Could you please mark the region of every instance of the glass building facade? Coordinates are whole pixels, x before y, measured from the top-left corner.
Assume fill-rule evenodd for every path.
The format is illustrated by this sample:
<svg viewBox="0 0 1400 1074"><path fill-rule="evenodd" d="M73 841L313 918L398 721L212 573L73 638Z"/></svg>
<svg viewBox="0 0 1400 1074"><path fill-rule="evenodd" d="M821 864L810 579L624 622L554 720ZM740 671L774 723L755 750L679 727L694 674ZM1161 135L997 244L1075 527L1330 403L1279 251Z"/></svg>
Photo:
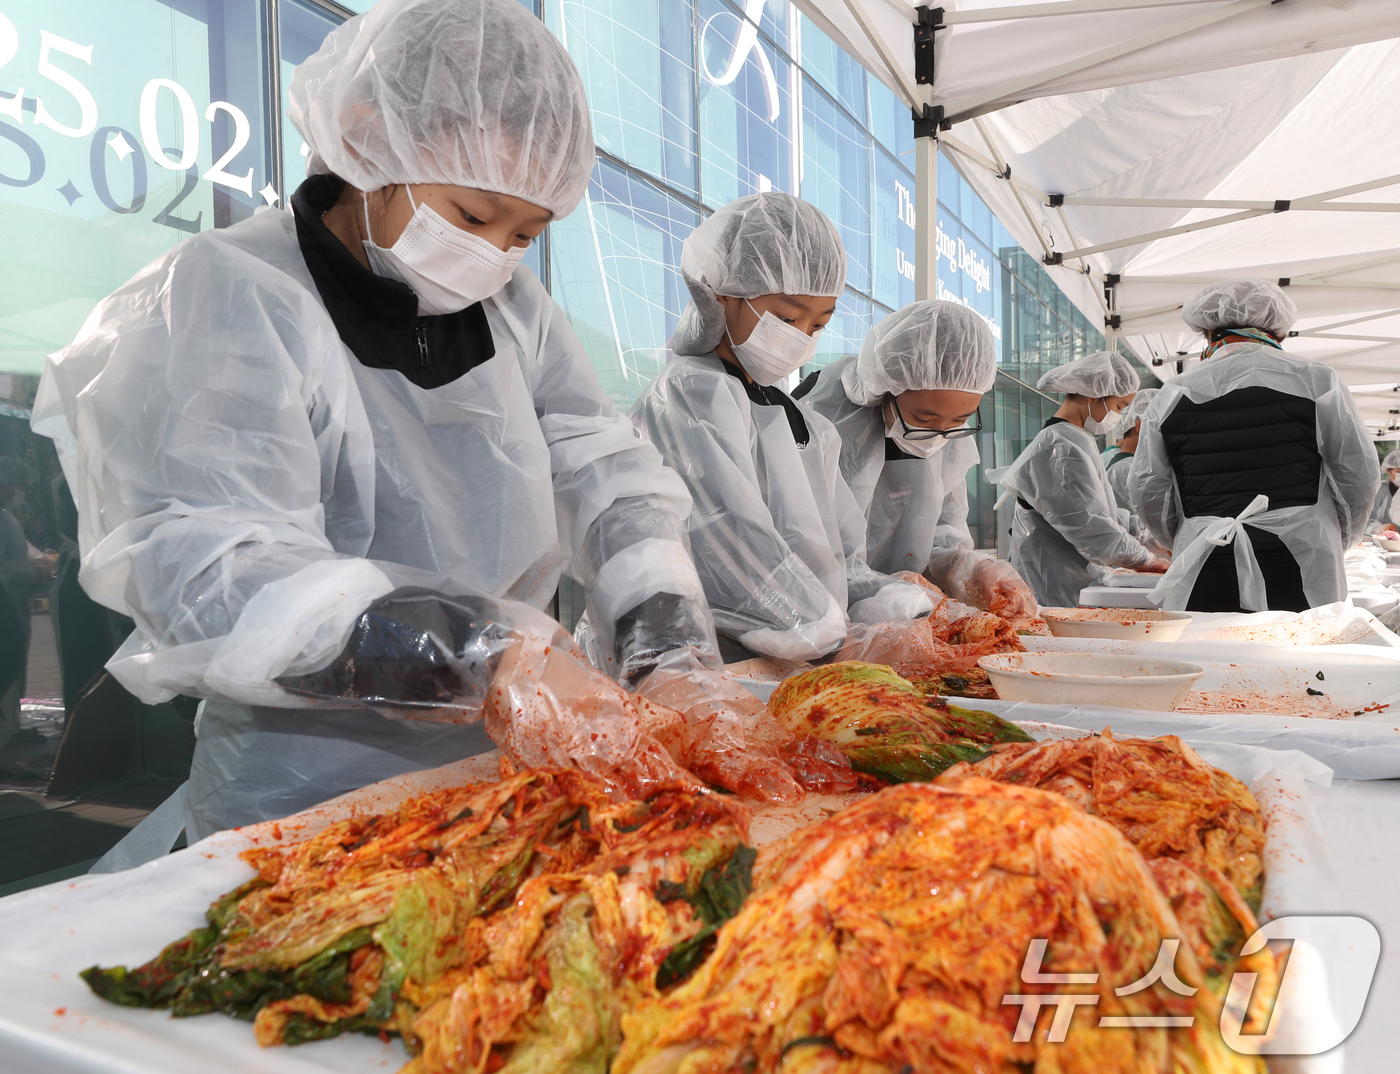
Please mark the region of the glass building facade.
<svg viewBox="0 0 1400 1074"><path fill-rule="evenodd" d="M912 124L895 96L784 0L540 0L527 4L564 43L584 76L600 158L583 206L550 229L528 258L576 327L611 397L625 410L657 372L688 294L677 270L681 243L704 215L738 196L771 189L786 190L818 205L838 226L848 253L848 285L814 362L816 368L856 349L875 320L914 299ZM95 303L166 248L204 228L228 226L266 205L279 207L304 176L305 147L285 116L289 74L345 17L370 5L302 0L132 0L103 4L12 0L0 15L0 220L11 256L9 284L0 296L0 400L21 420L45 356L71 339ZM1079 313L943 158L939 174L938 296L964 303L984 315L997 338L1004 376L983 409L987 464L1008 462L1039 426L1046 400L1016 381L1033 382L1041 369L1103 346L1102 334ZM987 512L979 507L974 521L982 544L993 544ZM972 493L980 506L990 493L975 477ZM40 536L52 538L53 519L44 519Z"/></svg>
<svg viewBox="0 0 1400 1074"><path fill-rule="evenodd" d="M856 351L875 320L913 300L915 221L912 123L894 95L784 0L526 0L526 5L566 45L587 85L599 158L585 201L573 215L552 225L526 260L568 313L609 395L627 409L666 360L666 345L689 296L677 270L683 240L705 215L738 196L780 189L814 202L836 223L848 252L849 282L820 344L814 368ZM28 431L28 416L45 356L71 340L97 302L159 254L198 231L230 226L259 210L280 209L305 174L305 148L286 116L289 75L343 19L371 5L317 0L7 0L0 8L0 219L6 283L0 290L0 455L20 458L37 476L23 504L9 505L35 551L73 551L71 510L53 491L59 471L51 444ZM1029 387L1044 369L1103 346L1103 337L1015 242L945 159L940 163L937 290L983 315L996 337L1002 373L982 408L984 465L1011 462L1058 403ZM35 612L19 739L0 734L0 795L43 786L45 762L89 682L64 655L42 586L23 598ZM995 494L977 471L970 478L973 531L984 548L996 544ZM189 713L158 712L130 701L136 727L168 728ZM154 746L138 748L124 771L160 775ZM21 857L0 865L0 890L35 872ZM105 836L70 852L88 858Z"/></svg>

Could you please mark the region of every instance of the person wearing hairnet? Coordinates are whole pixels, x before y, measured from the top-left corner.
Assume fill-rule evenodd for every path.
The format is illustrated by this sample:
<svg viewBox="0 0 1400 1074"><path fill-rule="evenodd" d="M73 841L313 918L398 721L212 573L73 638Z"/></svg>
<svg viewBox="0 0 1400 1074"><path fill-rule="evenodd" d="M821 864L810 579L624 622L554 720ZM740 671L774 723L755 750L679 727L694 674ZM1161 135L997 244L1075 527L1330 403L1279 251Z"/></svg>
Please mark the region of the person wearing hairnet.
<svg viewBox="0 0 1400 1074"><path fill-rule="evenodd" d="M842 438L840 469L866 519L866 558L871 568L890 574L902 571L920 573L960 602L1015 618L1035 615L1036 598L1009 563L975 554L968 524L967 474L980 460L974 436L981 427L977 407L997 375L995 344L990 329L977 313L951 301L929 300L911 304L879 321L867 336L858 355L847 356L820 370L799 389L803 404L832 421Z"/></svg>
<svg viewBox="0 0 1400 1074"><path fill-rule="evenodd" d="M1077 606L1080 591L1103 576L1094 566L1157 572L1167 570L1168 562L1143 545L1130 531L1130 513L1118 508L1094 437L1115 428L1139 387L1139 376L1121 355L1103 350L1050 370L1039 379L1038 389L1065 394L1066 400L1012 465L987 475L1004 487L1003 497L1016 496L1010 560L1043 606Z"/></svg>
<svg viewBox="0 0 1400 1074"><path fill-rule="evenodd" d="M1342 554L1363 535L1378 483L1376 456L1352 395L1329 366L1288 356L1280 345L1298 316L1293 301L1273 282L1246 278L1213 283L1183 303L1183 320L1206 337L1203 363L1164 386L1145 416L1131 481L1135 511L1152 534L1173 548L1173 566L1153 592L1153 600L1169 610L1232 611L1301 610L1341 600L1347 595Z"/></svg>
<svg viewBox="0 0 1400 1074"><path fill-rule="evenodd" d="M1400 500L1396 497L1400 489L1400 450L1393 450L1381 462L1380 484L1373 499L1371 513L1368 521L1367 532L1373 534L1395 532L1400 523Z"/></svg>
<svg viewBox="0 0 1400 1074"><path fill-rule="evenodd" d="M1123 431L1116 445L1117 453L1104 461L1117 506L1131 511L1128 477L1133 457L1137 449L1141 427L1141 419L1160 389L1151 388L1138 390L1131 402L1123 411L1117 427Z"/></svg>
<svg viewBox="0 0 1400 1074"><path fill-rule="evenodd" d="M563 569L585 585L613 676L634 682L672 650L703 669L720 667L710 618L685 543L686 488L611 405L564 314L520 260L546 224L569 214L584 196L596 157L582 81L562 45L514 0L381 0L366 14L347 20L291 75L289 116L309 148L307 181L292 195L292 213L262 212L228 229L201 233L167 253L100 304L75 341L48 361L33 426L55 439L81 515L82 584L96 600L135 618L138 628L107 666L132 693L151 703L182 693L205 697L184 811L190 841L227 826L284 815L355 787L491 749L486 729L529 763L575 763L605 774L641 742L627 694L587 667L560 627L543 614ZM520 696L497 686L505 674L568 694L522 715ZM577 722L570 690L619 719L605 726Z"/></svg>
<svg viewBox="0 0 1400 1074"><path fill-rule="evenodd" d="M1159 555L1168 555L1171 549L1157 541L1141 522L1133 511L1130 493L1131 465L1139 441L1142 418L1160 389L1140 389L1125 410L1117 428L1125 430L1116 446L1117 453L1105 461L1105 468L1116 507L1129 513L1128 529L1131 534L1150 550Z"/></svg>
<svg viewBox="0 0 1400 1074"><path fill-rule="evenodd" d="M833 223L815 207L786 193L770 192L737 199L701 223L683 245L681 271L692 295L670 343L675 355L637 402L632 415L666 462L684 478L695 503L688 523L692 551L715 622L730 659L758 653L793 660L809 660L833 651L846 638L848 614L865 623L914 618L933 610L927 590L871 570L864 561L865 522L840 470L841 439L828 419L795 403L777 384L810 360L845 284L846 255Z"/></svg>

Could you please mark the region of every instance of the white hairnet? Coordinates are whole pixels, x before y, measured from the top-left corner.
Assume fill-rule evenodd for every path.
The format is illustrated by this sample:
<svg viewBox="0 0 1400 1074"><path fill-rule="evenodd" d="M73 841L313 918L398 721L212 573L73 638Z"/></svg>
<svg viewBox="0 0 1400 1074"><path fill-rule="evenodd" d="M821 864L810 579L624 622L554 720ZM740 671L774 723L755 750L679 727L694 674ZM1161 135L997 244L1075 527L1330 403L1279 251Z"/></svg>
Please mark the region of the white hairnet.
<svg viewBox="0 0 1400 1074"><path fill-rule="evenodd" d="M1140 384L1138 374L1124 357L1112 351L1099 351L1048 371L1037 381L1037 388L1047 391L1098 398L1125 396L1136 392Z"/></svg>
<svg viewBox="0 0 1400 1074"><path fill-rule="evenodd" d="M724 310L715 295L749 298L772 294L840 297L846 279L846 255L836 227L817 207L783 192L768 192L739 198L715 212L694 230L684 243L680 269L693 298L680 317L671 348L681 355L703 355L712 352L722 337L725 327Z"/></svg>
<svg viewBox="0 0 1400 1074"><path fill-rule="evenodd" d="M1281 335L1287 332L1297 320L1298 312L1295 304L1277 284L1256 278L1240 278L1211 284L1187 300L1183 305L1182 318L1191 327L1206 334L1215 329L1243 328L1250 327Z"/></svg>
<svg viewBox="0 0 1400 1074"><path fill-rule="evenodd" d="M1391 469L1400 469L1400 450L1394 450L1386 455L1382 463L1382 469L1388 470Z"/></svg>
<svg viewBox="0 0 1400 1074"><path fill-rule="evenodd" d="M1133 400L1124 410L1118 426L1125 435L1131 432L1133 428L1144 416L1152 400L1161 389L1155 388L1137 390Z"/></svg>
<svg viewBox="0 0 1400 1074"><path fill-rule="evenodd" d="M841 380L851 401L866 407L878 405L887 394L897 395L910 390L956 390L983 394L991 388L996 374L995 344L991 331L979 315L967 308L949 301L932 300L913 303L882 319L867 335L856 362L849 365Z"/></svg>
<svg viewBox="0 0 1400 1074"><path fill-rule="evenodd" d="M563 217L573 210L585 192L595 159L589 113L582 82L565 48L515 0L381 0L368 13L351 19L329 34L319 50L292 72L288 115L309 146L307 174L333 173L363 191L400 183L444 183L517 196Z"/></svg>

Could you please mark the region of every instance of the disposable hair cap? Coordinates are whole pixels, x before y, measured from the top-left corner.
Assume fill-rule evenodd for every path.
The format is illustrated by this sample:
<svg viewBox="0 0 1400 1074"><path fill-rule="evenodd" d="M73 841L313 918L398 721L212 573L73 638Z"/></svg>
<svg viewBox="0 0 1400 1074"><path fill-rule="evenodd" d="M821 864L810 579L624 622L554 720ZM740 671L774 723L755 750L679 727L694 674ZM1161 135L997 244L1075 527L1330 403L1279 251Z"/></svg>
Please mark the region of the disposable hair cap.
<svg viewBox="0 0 1400 1074"><path fill-rule="evenodd" d="M841 380L851 401L863 406L877 406L887 394L897 395L910 390L955 390L983 394L991 388L996 376L995 340L985 321L975 312L954 302L931 300L913 303L882 319L867 335L856 362L848 366Z"/></svg>
<svg viewBox="0 0 1400 1074"><path fill-rule="evenodd" d="M573 211L585 193L595 160L590 118L582 81L562 44L516 0L380 0L368 13L352 18L329 34L320 49L294 70L291 78L289 116L308 145L307 174L333 173L365 192L404 182L449 184L516 196L562 217Z"/></svg>
<svg viewBox="0 0 1400 1074"><path fill-rule="evenodd" d="M1123 356L1111 351L1099 351L1048 371L1037 381L1037 388L1047 391L1098 398L1132 395L1139 389L1140 381L1137 373Z"/></svg>
<svg viewBox="0 0 1400 1074"><path fill-rule="evenodd" d="M1135 395L1133 400L1124 410L1118 428L1125 434L1131 432L1133 428L1144 416L1152 400L1161 389L1156 388L1140 389Z"/></svg>
<svg viewBox="0 0 1400 1074"><path fill-rule="evenodd" d="M716 295L750 298L772 294L839 297L844 291L847 255L834 225L817 207L783 192L767 192L740 198L719 209L699 225L685 241L681 261L681 273L691 293L691 301L682 314L672 340L672 350L681 355L709 354L722 339L725 328L724 310Z"/></svg>
<svg viewBox="0 0 1400 1074"><path fill-rule="evenodd" d="M1191 327L1203 333L1218 329L1241 328L1256 328L1278 335L1286 334L1297 320L1298 312L1295 304L1281 288L1275 284L1258 278L1238 278L1209 285L1186 301L1182 310L1182 318Z"/></svg>

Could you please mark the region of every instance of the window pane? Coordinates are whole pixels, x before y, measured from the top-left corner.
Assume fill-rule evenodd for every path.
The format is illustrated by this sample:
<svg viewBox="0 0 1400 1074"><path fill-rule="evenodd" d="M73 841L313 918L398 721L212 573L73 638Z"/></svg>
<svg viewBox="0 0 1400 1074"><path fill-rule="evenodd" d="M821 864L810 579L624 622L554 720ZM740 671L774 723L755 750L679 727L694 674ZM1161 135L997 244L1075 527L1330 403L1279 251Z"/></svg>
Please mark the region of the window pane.
<svg viewBox="0 0 1400 1074"><path fill-rule="evenodd" d="M837 226L845 245L848 259L847 285L857 290L868 293L871 287L870 184L870 143L867 135L836 108L829 98L808 83L803 85L803 167L801 195L828 215Z"/></svg>
<svg viewBox="0 0 1400 1074"><path fill-rule="evenodd" d="M14 26L19 51L3 70L3 95L13 99L13 87L23 87L22 121L0 116L0 200L5 250L24 251L23 272L12 267L0 292L0 373L39 374L46 354L69 342L94 304L167 248L196 232L243 219L264 202L257 192L269 181L256 5L222 4L217 19L205 13L204 4L175 7L147 0L116 4L11 0L0 17ZM50 61L82 86L81 97L38 74L41 29L63 40L63 48L51 47ZM144 92L153 103L153 124L143 132L140 104ZM245 122L247 135L219 172L212 165L227 154ZM211 123L205 113L213 101L225 102ZM70 52L91 48L90 63Z"/></svg>
<svg viewBox="0 0 1400 1074"><path fill-rule="evenodd" d="M0 15L0 37L16 43L0 79L0 242L8 269L0 296L0 456L20 460L32 475L21 500L0 504L0 793L4 801L0 893L83 873L189 776L194 702L143 706L104 673L102 666L133 627L131 621L96 604L78 585L77 517L51 441L31 432L29 417L45 355L69 343L94 305L160 254L197 232L238 222L263 205L272 170L260 5L251 0L101 3L96 0L7 0ZM40 74L41 42L47 42L47 61L64 76ZM28 545L47 555L31 563ZM82 698L84 718L73 718Z"/></svg>
<svg viewBox="0 0 1400 1074"><path fill-rule="evenodd" d="M886 86L875 77L867 77L870 113L870 129L875 138L907 168L914 170L914 142L911 110Z"/></svg>
<svg viewBox="0 0 1400 1074"><path fill-rule="evenodd" d="M715 208L744 195L771 189L795 191L795 121L792 102L792 65L731 6L718 0L699 0L699 120L701 139L701 189L704 202Z"/></svg>
<svg viewBox="0 0 1400 1074"><path fill-rule="evenodd" d="M545 11L548 27L566 44L583 78L592 115L595 139L599 147L693 196L697 194L693 48L693 9L689 0L550 0Z"/></svg>
<svg viewBox="0 0 1400 1074"><path fill-rule="evenodd" d="M811 363L802 367L792 380L792 388L813 371L822 368L846 355L858 353L872 326L873 319L884 314L875 312L869 300L847 289L839 299L835 313L820 336L816 355Z"/></svg>
<svg viewBox="0 0 1400 1074"><path fill-rule="evenodd" d="M282 150L284 193L288 198L306 177L306 146L287 114L291 76L296 66L318 50L324 39L342 21L321 8L303 0L281 0L279 5L282 100L283 146Z"/></svg>
<svg viewBox="0 0 1400 1074"><path fill-rule="evenodd" d="M552 295L563 306L600 376L604 389L621 409L625 411L665 364L667 343L689 296L677 268L683 242L700 220L694 210L607 162L599 161L584 202L569 218L552 225L549 251Z"/></svg>
<svg viewBox="0 0 1400 1074"><path fill-rule="evenodd" d="M804 70L861 124L866 123L866 78L864 68L852 57L844 52L814 23L802 15L801 20L801 63Z"/></svg>
<svg viewBox="0 0 1400 1074"><path fill-rule="evenodd" d="M877 148L874 153L876 180L874 196L875 222L873 280L872 294L876 301L892 309L897 309L914 301L916 207L914 199L915 179L883 150Z"/></svg>

